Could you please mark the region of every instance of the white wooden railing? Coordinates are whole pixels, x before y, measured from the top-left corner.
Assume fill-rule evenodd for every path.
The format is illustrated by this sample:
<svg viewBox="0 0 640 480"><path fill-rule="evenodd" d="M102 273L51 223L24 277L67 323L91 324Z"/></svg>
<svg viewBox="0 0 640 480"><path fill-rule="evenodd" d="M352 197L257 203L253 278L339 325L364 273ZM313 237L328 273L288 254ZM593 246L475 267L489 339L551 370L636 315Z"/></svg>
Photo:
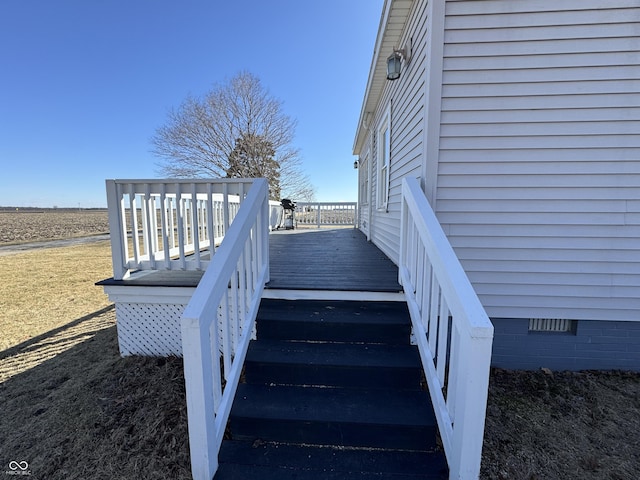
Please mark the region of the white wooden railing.
<svg viewBox="0 0 640 480"><path fill-rule="evenodd" d="M319 228L323 226L357 226L357 202L297 202L295 212L295 221L297 226L315 226Z"/></svg>
<svg viewBox="0 0 640 480"><path fill-rule="evenodd" d="M405 178L402 187L401 240L399 272L399 281L403 285L411 316L414 340L418 346L450 471L450 479L477 479L479 475L483 440L493 333L493 327L417 181L411 178Z"/></svg>
<svg viewBox="0 0 640 480"><path fill-rule="evenodd" d="M114 280L126 279L133 270L205 270L233 220L253 179L179 180L162 180L106 180ZM274 228L280 223L281 209L278 202L271 202L270 222Z"/></svg>
<svg viewBox="0 0 640 480"><path fill-rule="evenodd" d="M219 451L254 325L264 285L269 279L268 245L269 217L268 187L265 179L257 179L249 191L215 256L211 262L183 314L181 326L192 473L194 480L211 480L217 469Z"/></svg>

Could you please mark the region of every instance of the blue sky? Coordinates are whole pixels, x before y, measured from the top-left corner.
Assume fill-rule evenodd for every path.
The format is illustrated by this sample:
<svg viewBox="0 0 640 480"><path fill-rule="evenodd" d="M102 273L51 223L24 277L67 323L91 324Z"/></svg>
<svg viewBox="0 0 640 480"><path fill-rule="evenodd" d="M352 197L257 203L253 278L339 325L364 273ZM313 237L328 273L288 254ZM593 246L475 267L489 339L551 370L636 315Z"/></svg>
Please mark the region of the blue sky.
<svg viewBox="0 0 640 480"><path fill-rule="evenodd" d="M353 165L352 146L374 47L383 0L186 0L181 2L165 0L1 0L0 11L0 206L105 207L104 179L109 178L158 178L158 160L151 152L150 140L157 128L166 122L168 109L179 106L188 94L199 95L244 70L255 74L271 94L282 101L284 112L298 121L294 145L301 150L304 168L316 187L318 201L356 201L357 177Z"/></svg>

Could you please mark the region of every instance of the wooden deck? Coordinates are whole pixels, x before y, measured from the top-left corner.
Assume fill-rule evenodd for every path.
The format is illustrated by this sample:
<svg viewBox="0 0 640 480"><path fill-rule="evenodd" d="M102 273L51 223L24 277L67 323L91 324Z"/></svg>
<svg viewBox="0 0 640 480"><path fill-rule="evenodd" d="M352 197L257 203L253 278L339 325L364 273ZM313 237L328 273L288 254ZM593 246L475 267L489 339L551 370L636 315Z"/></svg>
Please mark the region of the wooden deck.
<svg viewBox="0 0 640 480"><path fill-rule="evenodd" d="M267 286L268 289L303 290L364 291L371 292L398 292L402 289L398 283L398 269L376 246L367 241L363 233L352 227L342 229L323 229L284 231L273 232L270 236L270 264L271 280Z"/></svg>
<svg viewBox="0 0 640 480"><path fill-rule="evenodd" d="M309 229L274 231L269 235L271 281L266 285L267 292L278 290L304 290L344 292L387 292L396 293L402 290L398 282L398 269L376 246L366 240L365 236L359 230L351 228L339 229ZM127 279L118 281L111 279L100 282L99 285L118 285L166 287L196 287L204 273L200 271L158 270L137 272Z"/></svg>

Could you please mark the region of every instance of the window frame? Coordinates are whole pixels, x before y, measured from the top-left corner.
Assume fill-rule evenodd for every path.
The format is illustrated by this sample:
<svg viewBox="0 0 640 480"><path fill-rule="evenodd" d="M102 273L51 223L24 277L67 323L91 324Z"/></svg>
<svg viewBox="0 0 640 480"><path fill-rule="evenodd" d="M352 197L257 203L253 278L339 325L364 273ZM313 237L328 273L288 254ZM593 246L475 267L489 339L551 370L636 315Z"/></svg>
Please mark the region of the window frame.
<svg viewBox="0 0 640 480"><path fill-rule="evenodd" d="M387 109L379 124L376 134L377 140L377 186L376 205L379 210L387 210L389 197L390 175L391 139L391 126L390 109Z"/></svg>

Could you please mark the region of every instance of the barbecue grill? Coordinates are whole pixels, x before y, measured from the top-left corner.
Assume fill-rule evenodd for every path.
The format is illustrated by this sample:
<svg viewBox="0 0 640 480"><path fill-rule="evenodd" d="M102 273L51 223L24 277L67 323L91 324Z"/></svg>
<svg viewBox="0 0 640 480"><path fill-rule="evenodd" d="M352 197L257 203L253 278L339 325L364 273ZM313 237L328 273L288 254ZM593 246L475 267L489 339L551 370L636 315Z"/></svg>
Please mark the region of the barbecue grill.
<svg viewBox="0 0 640 480"><path fill-rule="evenodd" d="M285 229L295 229L295 212L296 204L289 199L281 199L281 205L283 209L283 224Z"/></svg>

